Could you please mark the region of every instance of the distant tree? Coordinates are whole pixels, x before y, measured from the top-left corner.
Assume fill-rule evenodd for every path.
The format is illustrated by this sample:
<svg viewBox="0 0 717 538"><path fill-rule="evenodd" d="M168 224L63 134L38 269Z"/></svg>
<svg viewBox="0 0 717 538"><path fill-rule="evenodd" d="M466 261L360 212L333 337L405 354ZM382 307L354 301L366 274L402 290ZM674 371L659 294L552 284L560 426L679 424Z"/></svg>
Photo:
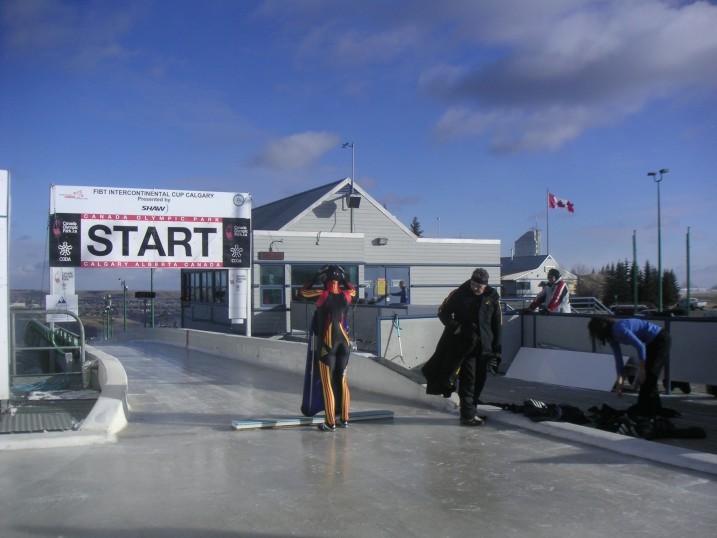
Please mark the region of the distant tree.
<svg viewBox="0 0 717 538"><path fill-rule="evenodd" d="M632 275L630 265L626 259L625 261L617 264L616 267L616 272L617 294L620 302L631 302L633 298Z"/></svg>
<svg viewBox="0 0 717 538"><path fill-rule="evenodd" d="M632 303L634 299L634 279L636 275L638 286L638 301L656 306L659 301L658 281L659 276L657 271L647 260L641 272L636 263L626 261L611 264L602 268L598 274L604 279L601 293L593 295L602 299L605 304L617 302ZM673 270L664 270L663 275L663 308L668 307L678 301L680 288Z"/></svg>
<svg viewBox="0 0 717 538"><path fill-rule="evenodd" d="M599 298L603 296L603 291L605 287L605 276L601 273L597 273L593 270L589 273L578 274L578 279L575 290L575 295L581 297L592 297Z"/></svg>
<svg viewBox="0 0 717 538"><path fill-rule="evenodd" d="M617 302L632 302L632 289L630 269L627 261L613 264L605 271L606 286L603 290L602 300L607 304L611 304Z"/></svg>
<svg viewBox="0 0 717 538"><path fill-rule="evenodd" d="M663 275L663 308L671 306L678 302L680 289L675 273L671 270L666 270Z"/></svg>
<svg viewBox="0 0 717 538"><path fill-rule="evenodd" d="M639 291L639 300L642 302L646 302L657 306L658 300L658 277L657 272L651 265L649 261L646 260L642 274L642 280Z"/></svg>
<svg viewBox="0 0 717 538"><path fill-rule="evenodd" d="M631 295L634 300L635 296L636 291L639 297L639 286L641 275L641 271L636 261L633 261L630 267L630 275Z"/></svg>
<svg viewBox="0 0 717 538"><path fill-rule="evenodd" d="M423 237L423 231L421 227L420 223L417 217L414 216L410 226L411 231L418 237Z"/></svg>
<svg viewBox="0 0 717 538"><path fill-rule="evenodd" d="M582 264L577 264L573 266L573 268L569 271L572 273L578 276L586 275L587 274L591 272L587 267L586 265Z"/></svg>

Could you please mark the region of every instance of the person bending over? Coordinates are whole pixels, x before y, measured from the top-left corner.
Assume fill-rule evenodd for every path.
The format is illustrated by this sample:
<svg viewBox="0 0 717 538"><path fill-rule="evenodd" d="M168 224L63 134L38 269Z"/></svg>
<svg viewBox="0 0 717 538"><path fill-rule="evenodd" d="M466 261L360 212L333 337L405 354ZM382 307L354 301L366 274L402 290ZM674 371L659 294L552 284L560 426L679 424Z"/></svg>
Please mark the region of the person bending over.
<svg viewBox="0 0 717 538"><path fill-rule="evenodd" d="M637 351L638 371L637 376L640 386L637 404L631 410L636 414L646 416L659 415L662 409L658 389L658 379L664 367L668 365L671 343L671 336L661 327L646 320L633 318L617 319L604 316L594 316L588 323L589 334L594 344L598 342L603 345L610 345L614 356L617 375L616 390L618 396L622 396L624 377L624 361L620 345L630 345Z"/></svg>

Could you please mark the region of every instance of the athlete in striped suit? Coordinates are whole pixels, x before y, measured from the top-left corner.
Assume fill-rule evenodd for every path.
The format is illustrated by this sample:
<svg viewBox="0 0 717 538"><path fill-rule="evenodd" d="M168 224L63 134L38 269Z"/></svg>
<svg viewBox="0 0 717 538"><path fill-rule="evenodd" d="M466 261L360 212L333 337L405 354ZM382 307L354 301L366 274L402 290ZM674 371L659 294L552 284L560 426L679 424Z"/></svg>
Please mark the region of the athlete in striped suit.
<svg viewBox="0 0 717 538"><path fill-rule="evenodd" d="M316 276L302 287L300 295L306 298L316 298L317 313L318 317L317 330L321 336L321 344L315 351L318 355L320 375L322 383L325 414L325 422L318 427L325 431L333 431L337 423L335 415L339 415L338 426L348 428L349 418L350 396L346 378L346 373L350 352L349 338L346 329L346 315L348 306L356 295L356 291L353 285L345 279L344 270L339 266L331 265L322 268ZM324 283L323 289L312 289L318 278Z"/></svg>

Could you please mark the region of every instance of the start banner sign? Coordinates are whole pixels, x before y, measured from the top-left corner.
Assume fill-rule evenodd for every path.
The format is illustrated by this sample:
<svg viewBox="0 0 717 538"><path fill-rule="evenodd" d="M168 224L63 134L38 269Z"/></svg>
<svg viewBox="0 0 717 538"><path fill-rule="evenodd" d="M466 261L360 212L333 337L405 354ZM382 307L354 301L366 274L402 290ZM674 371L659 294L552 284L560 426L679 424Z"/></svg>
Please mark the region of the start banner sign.
<svg viewBox="0 0 717 538"><path fill-rule="evenodd" d="M53 185L51 190L49 258L51 267L118 268L249 268L251 259L251 202L248 194L176 190L156 190L121 188L62 186Z"/></svg>

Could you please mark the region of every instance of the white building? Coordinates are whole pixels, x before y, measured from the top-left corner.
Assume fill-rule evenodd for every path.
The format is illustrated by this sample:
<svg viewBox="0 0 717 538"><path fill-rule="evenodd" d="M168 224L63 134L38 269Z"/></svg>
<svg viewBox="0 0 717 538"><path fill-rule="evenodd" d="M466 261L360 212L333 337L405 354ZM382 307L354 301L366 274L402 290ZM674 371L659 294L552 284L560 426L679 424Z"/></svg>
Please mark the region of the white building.
<svg viewBox="0 0 717 538"><path fill-rule="evenodd" d="M498 286L501 281L500 239L482 239L419 238L357 184L346 178L252 209L252 258L251 331L253 335L286 333L291 330L291 306L297 299L297 290L325 264L337 264L343 267L350 281L359 288L358 305L367 307L398 303L397 299L389 294L399 292L398 281L403 280L407 286L410 305L439 305L450 291L468 279L475 267L483 267L489 272L491 285ZM183 326L216 330L230 330L226 301L226 270L182 270Z"/></svg>
<svg viewBox="0 0 717 538"><path fill-rule="evenodd" d="M501 284L503 297L534 297L541 291L540 282L547 282L547 274L549 270L554 268L558 270L572 293L578 277L561 267L551 255L536 255L534 256L518 256L501 258Z"/></svg>

